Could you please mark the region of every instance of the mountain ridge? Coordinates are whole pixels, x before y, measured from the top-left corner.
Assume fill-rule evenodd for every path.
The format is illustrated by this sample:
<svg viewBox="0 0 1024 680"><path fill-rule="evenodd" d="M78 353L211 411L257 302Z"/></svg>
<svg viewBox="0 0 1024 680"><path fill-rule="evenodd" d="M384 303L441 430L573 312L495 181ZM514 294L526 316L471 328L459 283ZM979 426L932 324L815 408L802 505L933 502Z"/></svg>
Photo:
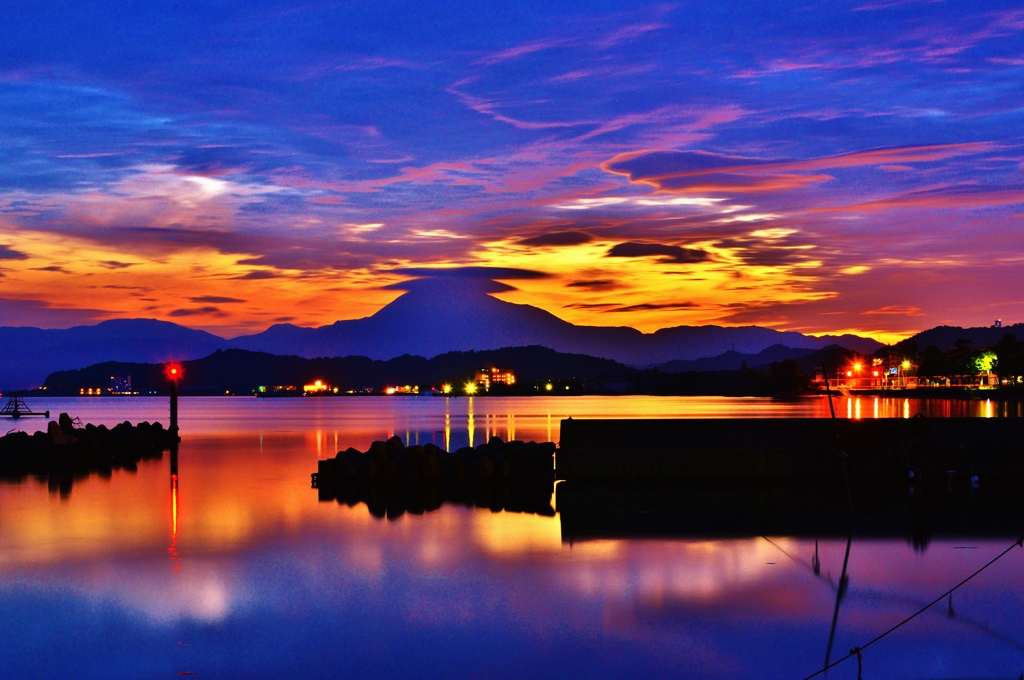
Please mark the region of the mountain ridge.
<svg viewBox="0 0 1024 680"><path fill-rule="evenodd" d="M882 345L873 339L850 335L817 337L760 327L682 326L662 329L649 334L624 326L577 326L537 307L503 301L490 295L509 288L490 280L419 279L401 284L409 291L370 316L311 329L282 323L255 334L228 339L203 331L156 319L120 319L66 329L41 329L29 327L0 327L0 355L11 359L0 362L0 389L36 388L51 373L111 361L148 363L202 358L219 349L239 349L308 358L356 356L385 360L407 354L428 357L455 351L476 351L539 345L561 352L608 359L638 367L717 356L730 350L753 355L773 345L812 350L835 344L866 353Z"/></svg>

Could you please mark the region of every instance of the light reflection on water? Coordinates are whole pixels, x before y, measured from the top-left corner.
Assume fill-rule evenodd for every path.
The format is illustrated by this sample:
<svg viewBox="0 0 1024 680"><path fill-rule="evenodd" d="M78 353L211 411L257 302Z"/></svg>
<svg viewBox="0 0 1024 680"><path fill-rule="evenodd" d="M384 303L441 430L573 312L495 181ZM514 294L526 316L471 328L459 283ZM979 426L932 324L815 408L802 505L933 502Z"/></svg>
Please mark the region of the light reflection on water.
<svg viewBox="0 0 1024 680"><path fill-rule="evenodd" d="M194 397L181 399L180 423L184 433L219 435L257 432L263 434L305 433L314 438L318 452L328 455L348 446L364 448L373 440L397 435L415 444L433 443L449 450L467 445L474 446L493 436L509 439L557 441L562 418L625 418L830 417L828 401L823 395L783 401L767 398L613 396L549 397L481 397L439 398L423 396L394 396L390 397L339 397L256 399L247 397ZM947 400L835 395L832 400L837 417L908 418L920 412L929 417L1024 417L1024 402L994 402L990 400ZM112 426L124 420L167 422L167 399L158 397L121 398L100 397L96 398L29 398L29 407L50 410L53 417L64 411L87 422ZM8 429L31 431L45 428L45 422L37 418L5 423Z"/></svg>
<svg viewBox="0 0 1024 680"><path fill-rule="evenodd" d="M44 481L0 485L0 677L155 677L190 671L211 677L382 676L802 677L822 664L846 541L820 541L821 577L809 569L815 541L783 537L718 540L617 540L564 542L558 518L446 506L435 512L385 521L374 519L365 507L319 502L308 481L317 459L391 435L455 448L491 437L556 440L562 417L827 416L829 406L821 399L780 402L765 400L618 398L436 399L423 397L284 400L183 399L179 474L172 484L168 459L140 464L137 472L78 480L66 499L48 492ZM956 595L952 618L944 604L865 655L865 671L890 677L1016 677L1024 668L1024 636L1019 627L1024 556L1015 551ZM850 561L850 589L842 605L835 648L843 652L896 622L985 562L1010 540L934 540L923 553L904 541L854 541ZM904 417L920 411L933 415L1019 416L1019 405L837 398L838 416ZM95 423L163 419L165 399L74 399L47 405ZM835 669L830 677L856 677L852 666Z"/></svg>

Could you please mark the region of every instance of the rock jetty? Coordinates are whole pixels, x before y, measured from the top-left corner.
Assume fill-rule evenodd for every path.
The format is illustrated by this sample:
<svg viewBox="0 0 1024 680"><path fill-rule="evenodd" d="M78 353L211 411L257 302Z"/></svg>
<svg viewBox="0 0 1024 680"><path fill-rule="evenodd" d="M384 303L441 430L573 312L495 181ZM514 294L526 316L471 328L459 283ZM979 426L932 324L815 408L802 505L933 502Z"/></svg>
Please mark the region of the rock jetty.
<svg viewBox="0 0 1024 680"><path fill-rule="evenodd" d="M497 436L475 448L467 447L449 452L433 444L406 446L398 436L382 441L375 441L365 453L351 447L332 458L318 461L318 471L312 475L313 486L317 488L322 501L336 500L351 506L364 501L375 516L394 519L406 512L417 514L437 509L446 502L491 509L554 515L551 500L554 478L554 462L555 444L516 441L504 442Z"/></svg>
<svg viewBox="0 0 1024 680"><path fill-rule="evenodd" d="M144 421L134 425L127 421L110 428L92 425L78 426L68 414L62 413L57 421L49 421L46 431L38 431L31 435L25 432L12 432L0 438L0 477L11 480L19 480L31 475L41 479L49 479L50 486L67 494L74 479L81 478L93 473L108 475L115 469L136 470L139 460L160 458L163 451L178 442L177 434L165 429L160 422L151 423Z"/></svg>

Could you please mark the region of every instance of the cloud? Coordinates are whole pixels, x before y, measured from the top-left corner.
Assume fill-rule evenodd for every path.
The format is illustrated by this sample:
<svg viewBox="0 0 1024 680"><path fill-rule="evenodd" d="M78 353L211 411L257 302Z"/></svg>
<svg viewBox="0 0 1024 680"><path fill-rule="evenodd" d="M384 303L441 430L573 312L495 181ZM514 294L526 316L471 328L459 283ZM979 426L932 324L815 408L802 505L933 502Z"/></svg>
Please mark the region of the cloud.
<svg viewBox="0 0 1024 680"><path fill-rule="evenodd" d="M1018 188L965 186L912 192L876 200L860 202L839 206L825 206L809 209L808 213L871 213L896 208L912 208L941 210L1005 206L1024 203L1024 190Z"/></svg>
<svg viewBox="0 0 1024 680"><path fill-rule="evenodd" d="M182 308L171 311L168 315L171 317L186 317L198 315L219 314L221 313L217 307L213 306L204 306L197 308Z"/></svg>
<svg viewBox="0 0 1024 680"><path fill-rule="evenodd" d="M580 280L567 283L566 286L572 288L579 288L591 290L603 290L613 288L618 286L617 282L612 279L594 279L590 280Z"/></svg>
<svg viewBox="0 0 1024 680"><path fill-rule="evenodd" d="M626 257L630 258L651 257L658 258L666 263L689 264L707 261L710 257L708 252L700 249L686 248L680 246L651 243L633 242L624 242L615 245L606 253L606 257Z"/></svg>
<svg viewBox="0 0 1024 680"><path fill-rule="evenodd" d="M220 304L225 303L241 303L248 302L245 300L231 297L208 295L206 296L192 297L188 298L191 302L198 303Z"/></svg>
<svg viewBox="0 0 1024 680"><path fill-rule="evenodd" d="M910 305L890 305L873 310L860 312L864 315L884 315L913 316L923 316L922 308Z"/></svg>
<svg viewBox="0 0 1024 680"><path fill-rule="evenodd" d="M770 160L726 155L701 151L648 151L620 154L602 163L601 167L608 172L628 177L631 183L645 184L661 191L688 193L736 193L773 192L800 189L832 180L833 176L821 171L876 166L906 166L912 163L931 163L958 156L983 153L994 148L990 143L964 143L879 149L839 155L801 160Z"/></svg>
<svg viewBox="0 0 1024 680"><path fill-rule="evenodd" d="M549 274L543 272L525 269L501 267L473 266L465 266L463 267L407 267L388 270L388 273L427 278L489 279L538 279L549 278ZM403 284L394 284L398 287Z"/></svg>
<svg viewBox="0 0 1024 680"><path fill-rule="evenodd" d="M607 311L615 313L623 312L646 311L658 310L662 311L667 310L687 310L701 307L701 305L691 302L682 302L680 303L666 303L662 304L652 303L644 303L619 307Z"/></svg>
<svg viewBox="0 0 1024 680"><path fill-rule="evenodd" d="M566 246L583 244L592 241L594 237L585 232L579 231L563 231L543 234L531 237L525 238L519 241L521 245L534 247L553 246Z"/></svg>
<svg viewBox="0 0 1024 680"><path fill-rule="evenodd" d="M28 326L44 328L66 328L71 326L95 323L111 316L110 312L102 310L86 308L67 308L55 306L39 300L8 298L0 298L0 318L3 326Z"/></svg>
<svg viewBox="0 0 1024 680"><path fill-rule="evenodd" d="M0 260L23 260L28 258L27 255L8 246L0 244Z"/></svg>
<svg viewBox="0 0 1024 680"><path fill-rule="evenodd" d="M255 270L242 275L230 277L237 280L263 280L280 278L282 274L280 274L265 270Z"/></svg>
<svg viewBox="0 0 1024 680"><path fill-rule="evenodd" d="M472 64L476 65L489 66L508 61L515 60L528 55L566 45L570 42L566 39L558 38L542 39L525 43L501 50L479 58Z"/></svg>
<svg viewBox="0 0 1024 680"><path fill-rule="evenodd" d="M462 103L472 110L482 115L488 116L499 122L505 123L522 130L545 130L576 127L590 125L594 121L528 121L506 115L498 111L501 102L473 95L458 89L453 84L447 91L458 98Z"/></svg>

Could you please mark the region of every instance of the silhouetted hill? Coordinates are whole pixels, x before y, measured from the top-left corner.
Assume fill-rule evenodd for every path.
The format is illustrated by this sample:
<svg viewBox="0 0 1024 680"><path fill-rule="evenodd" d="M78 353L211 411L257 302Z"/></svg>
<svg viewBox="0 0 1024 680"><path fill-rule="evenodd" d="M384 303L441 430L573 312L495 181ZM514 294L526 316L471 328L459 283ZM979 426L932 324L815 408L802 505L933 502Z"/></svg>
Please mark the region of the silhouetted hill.
<svg viewBox="0 0 1024 680"><path fill-rule="evenodd" d="M1010 334L1014 335L1019 339L1024 339L1024 323L999 328L989 327L972 327L940 326L919 333L905 340L902 344L915 343L921 351L928 346L933 345L944 351L952 348L958 339L970 339L974 348L993 346L1005 335Z"/></svg>
<svg viewBox="0 0 1024 680"><path fill-rule="evenodd" d="M465 382L473 379L475 371L489 362L515 371L519 383L524 385L536 380L581 380L607 376L631 376L636 370L610 360L580 355L558 353L548 348L533 346L474 352L451 352L429 359L417 356L405 355L384 361L357 356L308 359L296 356L282 356L244 350L221 350L201 359L182 362L185 378L182 385L182 394L198 390L213 394L229 391L235 394L249 394L261 385L302 385L321 379L343 391L390 385L418 385L425 389L448 382L460 387ZM133 390L166 393L167 387L162 364L105 362L77 370L55 372L46 378L45 385L49 394L78 394L81 388L109 386L110 375L132 375Z"/></svg>
<svg viewBox="0 0 1024 680"><path fill-rule="evenodd" d="M205 356L227 344L224 339L203 331L195 330L172 323L150 319L107 320L94 326L80 326L67 329L42 329L27 327L0 327L0 389L18 389L36 387L42 383L46 375L57 370L77 368L102 361L147 362L161 362L173 359L187 359Z"/></svg>
<svg viewBox="0 0 1024 680"><path fill-rule="evenodd" d="M739 370L745 362L748 367L761 367L787 359L796 359L811 354L815 350L803 348L791 348L777 343L755 354L745 354L731 350L717 356L692 360L672 361L657 365L659 370L671 373L676 373L688 371L706 371Z"/></svg>

